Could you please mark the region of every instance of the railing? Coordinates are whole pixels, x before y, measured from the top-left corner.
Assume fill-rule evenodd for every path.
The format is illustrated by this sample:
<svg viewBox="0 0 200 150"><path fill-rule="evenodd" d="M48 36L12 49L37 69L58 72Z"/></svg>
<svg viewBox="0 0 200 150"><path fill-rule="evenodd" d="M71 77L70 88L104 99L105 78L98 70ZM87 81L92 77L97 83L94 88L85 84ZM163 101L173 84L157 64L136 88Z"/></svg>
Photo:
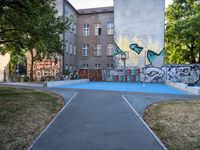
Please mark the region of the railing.
<svg viewBox="0 0 200 150"><path fill-rule="evenodd" d="M109 70L91 69L79 69L78 72L79 78L84 79L90 79L90 81L98 81L115 82L140 82L140 69L136 68L131 68L133 69L126 69L124 72L124 69L115 69Z"/></svg>

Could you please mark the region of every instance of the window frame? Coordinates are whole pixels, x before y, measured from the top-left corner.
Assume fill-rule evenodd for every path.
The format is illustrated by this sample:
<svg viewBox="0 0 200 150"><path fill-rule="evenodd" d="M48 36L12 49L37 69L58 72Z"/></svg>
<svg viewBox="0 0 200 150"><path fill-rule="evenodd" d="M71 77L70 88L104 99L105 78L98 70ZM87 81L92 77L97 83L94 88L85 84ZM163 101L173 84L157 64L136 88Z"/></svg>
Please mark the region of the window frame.
<svg viewBox="0 0 200 150"><path fill-rule="evenodd" d="M89 44L83 44L82 52L82 56L86 57L89 56Z"/></svg>
<svg viewBox="0 0 200 150"><path fill-rule="evenodd" d="M108 22L107 25L107 35L114 35L114 23L112 22Z"/></svg>
<svg viewBox="0 0 200 150"><path fill-rule="evenodd" d="M89 24L84 24L83 27L83 36L89 36L90 26Z"/></svg>
<svg viewBox="0 0 200 150"><path fill-rule="evenodd" d="M114 45L110 43L111 44L107 44L107 56L113 56L114 50Z"/></svg>
<svg viewBox="0 0 200 150"><path fill-rule="evenodd" d="M97 57L102 55L102 49L101 44L96 44L94 48L94 56L96 56Z"/></svg>

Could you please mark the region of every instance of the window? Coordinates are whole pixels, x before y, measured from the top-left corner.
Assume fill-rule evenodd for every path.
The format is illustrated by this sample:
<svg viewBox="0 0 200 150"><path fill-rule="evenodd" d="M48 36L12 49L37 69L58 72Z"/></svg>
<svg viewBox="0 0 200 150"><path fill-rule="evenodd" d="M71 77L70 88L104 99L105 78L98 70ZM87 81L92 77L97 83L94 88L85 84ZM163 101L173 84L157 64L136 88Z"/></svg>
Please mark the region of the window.
<svg viewBox="0 0 200 150"><path fill-rule="evenodd" d="M113 44L108 44L107 47L107 56L113 56Z"/></svg>
<svg viewBox="0 0 200 150"><path fill-rule="evenodd" d="M107 69L113 69L113 64L107 64Z"/></svg>
<svg viewBox="0 0 200 150"><path fill-rule="evenodd" d="M70 30L73 34L74 30L74 23L71 23L70 26Z"/></svg>
<svg viewBox="0 0 200 150"><path fill-rule="evenodd" d="M76 23L74 23L74 34L76 34Z"/></svg>
<svg viewBox="0 0 200 150"><path fill-rule="evenodd" d="M101 45L100 44L96 44L94 50L94 56L101 56Z"/></svg>
<svg viewBox="0 0 200 150"><path fill-rule="evenodd" d="M89 26L90 25L87 24L83 25L83 36L89 36Z"/></svg>
<svg viewBox="0 0 200 150"><path fill-rule="evenodd" d="M83 56L89 56L89 44L83 44L83 54L82 52Z"/></svg>
<svg viewBox="0 0 200 150"><path fill-rule="evenodd" d="M101 35L101 24L95 24L95 36L97 36Z"/></svg>
<svg viewBox="0 0 200 150"><path fill-rule="evenodd" d="M107 23L107 35L113 35L114 31L114 25L112 21L111 23Z"/></svg>
<svg viewBox="0 0 200 150"><path fill-rule="evenodd" d="M68 70L69 68L68 69L68 64L65 64L65 69Z"/></svg>
<svg viewBox="0 0 200 150"><path fill-rule="evenodd" d="M68 53L69 53L69 46L68 41L66 41L65 46L65 52Z"/></svg>
<svg viewBox="0 0 200 150"><path fill-rule="evenodd" d="M83 64L82 69L88 69L89 67L89 65L87 64Z"/></svg>
<svg viewBox="0 0 200 150"><path fill-rule="evenodd" d="M72 54L76 55L76 46L74 44L74 53Z"/></svg>
<svg viewBox="0 0 200 150"><path fill-rule="evenodd" d="M72 70L73 68L72 64L69 65L69 70Z"/></svg>
<svg viewBox="0 0 200 150"><path fill-rule="evenodd" d="M95 64L95 69L101 69L101 64Z"/></svg>
<svg viewBox="0 0 200 150"><path fill-rule="evenodd" d="M70 43L70 52L68 53L73 54L73 45L74 44Z"/></svg>

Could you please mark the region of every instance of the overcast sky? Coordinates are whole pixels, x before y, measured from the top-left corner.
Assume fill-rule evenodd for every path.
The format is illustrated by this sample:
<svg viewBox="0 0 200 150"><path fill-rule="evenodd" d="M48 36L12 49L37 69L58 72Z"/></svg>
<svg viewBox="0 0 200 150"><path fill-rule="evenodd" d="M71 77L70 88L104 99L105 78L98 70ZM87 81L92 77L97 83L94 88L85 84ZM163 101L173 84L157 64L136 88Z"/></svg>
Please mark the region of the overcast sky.
<svg viewBox="0 0 200 150"><path fill-rule="evenodd" d="M109 6L113 6L113 0L67 0L77 9L89 8L100 7ZM166 0L166 6L172 2L172 0Z"/></svg>

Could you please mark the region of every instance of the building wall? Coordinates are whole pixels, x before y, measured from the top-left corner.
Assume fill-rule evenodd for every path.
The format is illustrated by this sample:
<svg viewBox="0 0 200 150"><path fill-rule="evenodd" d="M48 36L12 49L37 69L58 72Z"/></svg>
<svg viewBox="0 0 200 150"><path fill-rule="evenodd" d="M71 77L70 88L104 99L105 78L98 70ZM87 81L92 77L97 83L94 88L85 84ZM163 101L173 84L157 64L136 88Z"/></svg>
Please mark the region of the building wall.
<svg viewBox="0 0 200 150"><path fill-rule="evenodd" d="M4 81L4 76L5 74L4 69L6 72L6 81L8 79L9 71L9 66L10 58L10 54L6 53L5 55L0 55L0 82Z"/></svg>
<svg viewBox="0 0 200 150"><path fill-rule="evenodd" d="M78 15L75 9L66 1L64 7L64 15L70 19L71 24L67 30L65 31L64 36L65 45L63 46L64 50L64 68L69 70L70 66L74 68L76 67L77 69L77 60L76 53L74 56L74 45L76 48L76 52L77 50L77 33L74 32L76 31L77 19ZM73 54L69 54L71 53L69 52L67 52L67 47L70 52L70 43L72 44ZM66 44L68 41L68 45Z"/></svg>
<svg viewBox="0 0 200 150"><path fill-rule="evenodd" d="M164 65L160 67L146 66L145 67L141 69L141 81L144 82L159 83L163 83L167 81L183 83L200 83L200 64L181 64L183 65L177 64L173 64L171 65Z"/></svg>
<svg viewBox="0 0 200 150"><path fill-rule="evenodd" d="M62 16L63 14L63 5L65 0L56 0L55 3L56 9L58 12L58 16Z"/></svg>
<svg viewBox="0 0 200 150"><path fill-rule="evenodd" d="M163 60L164 52L162 51L164 46L164 17L165 1L163 0L114 0L114 6L115 30L115 34L114 38L117 44L121 50L129 52L129 58L127 61L127 66L138 66L142 67L147 64L151 64L155 67L161 67L163 64ZM116 62L118 66L122 66L124 64L116 58Z"/></svg>
<svg viewBox="0 0 200 150"><path fill-rule="evenodd" d="M113 64L113 57L111 56L107 56L107 45L109 44L113 44L113 35L107 35L107 23L112 22L114 22L114 16L113 12L109 12L107 13L97 13L81 15L78 16L77 33L78 40L77 41L78 46L77 48L78 52L77 54L78 68L82 68L83 64L87 64L89 65L89 69L93 69L95 68L95 64L101 64L101 69L105 69L107 68L107 64ZM94 52L95 44L101 44L101 56L94 56ZM89 44L89 56L83 56L82 54L83 44ZM89 36L85 37L83 35L83 25L85 24L89 24ZM95 24L97 24L100 23L101 25L101 35L99 36L95 36Z"/></svg>

